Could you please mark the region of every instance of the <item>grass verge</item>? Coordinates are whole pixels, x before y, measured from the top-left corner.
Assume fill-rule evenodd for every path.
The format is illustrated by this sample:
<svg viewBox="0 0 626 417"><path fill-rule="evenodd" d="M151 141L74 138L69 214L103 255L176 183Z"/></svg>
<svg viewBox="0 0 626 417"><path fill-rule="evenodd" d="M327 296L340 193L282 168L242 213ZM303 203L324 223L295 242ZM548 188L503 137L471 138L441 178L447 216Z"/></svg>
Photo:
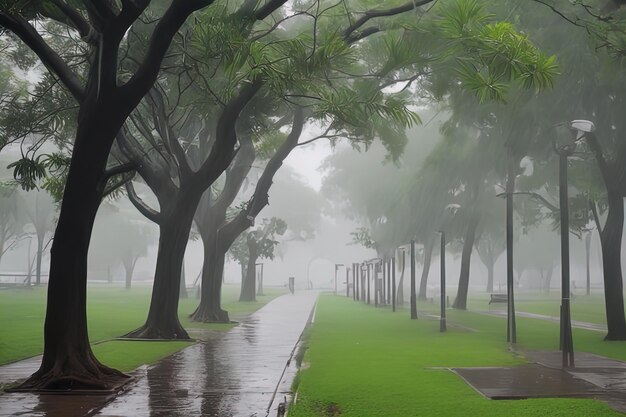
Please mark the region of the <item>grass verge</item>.
<svg viewBox="0 0 626 417"><path fill-rule="evenodd" d="M46 287L40 287L31 289L10 289L0 291L0 365L40 354L43 350L43 326L45 314ZM142 325L146 317L150 301L151 287L139 285L129 290L116 286L90 285L88 292L88 324L90 339L93 343L118 337ZM188 346L191 342L149 342L115 341L111 340L92 345L96 356L106 364L115 368L128 371L146 363L150 363ZM284 290L270 288L266 290L267 295L258 298L257 302L241 303L237 302L239 287L226 285L222 291L223 308L231 313L232 319L237 320L255 311L275 297L282 294ZM189 320L188 315L196 308L198 301L195 297L180 300L179 315L184 327L191 330L197 329L226 330L232 327L236 324L214 324L196 323Z"/></svg>
<svg viewBox="0 0 626 417"><path fill-rule="evenodd" d="M408 310L393 314L389 309L377 309L338 297L324 296L319 301L316 319L311 331L310 344L305 357L310 367L301 371L298 380L298 400L289 413L290 417L328 417L332 416L373 417L391 416L476 417L507 416L520 417L539 416L598 417L621 416L602 402L586 399L540 399L509 401L492 401L483 397L451 372L436 367L509 366L523 363L523 359L510 353L504 338L505 320L469 312L450 311L449 322L462 324L466 329L452 328L446 333L439 333L439 325L437 321L423 319L415 321L407 319ZM558 325L531 319L519 319L518 336L523 348L554 348L558 343ZM626 356L626 343L604 343L601 334L587 331L576 331L574 335L576 348L620 358Z"/></svg>

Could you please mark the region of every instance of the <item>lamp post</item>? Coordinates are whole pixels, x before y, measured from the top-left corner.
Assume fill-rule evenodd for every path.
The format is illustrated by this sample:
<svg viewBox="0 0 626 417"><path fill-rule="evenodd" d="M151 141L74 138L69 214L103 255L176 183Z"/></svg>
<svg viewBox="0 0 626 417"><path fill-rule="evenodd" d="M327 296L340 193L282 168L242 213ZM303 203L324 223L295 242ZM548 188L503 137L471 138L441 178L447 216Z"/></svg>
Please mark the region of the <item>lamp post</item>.
<svg viewBox="0 0 626 417"><path fill-rule="evenodd" d="M510 185L514 183L512 178L507 178L507 187L504 193L497 194L497 197L502 197L506 198L506 241L507 263L507 338L507 342L514 344L516 343L516 322L514 298L513 254L513 196L515 193Z"/></svg>
<svg viewBox="0 0 626 417"><path fill-rule="evenodd" d="M440 258L441 262L440 269L441 267L440 274L440 327L440 332L447 332L446 319L446 276L445 253L445 231L439 231L441 236L440 247Z"/></svg>
<svg viewBox="0 0 626 417"><path fill-rule="evenodd" d="M575 134L574 140L564 143L554 143L555 152L559 155L559 196L560 218L561 252L561 268L562 274L561 291L560 326L560 344L562 352L562 367L574 367L574 355L571 322L570 297L570 273L569 250L569 221L567 163L569 158L574 152L578 141L582 140L586 134L594 131L595 127L592 122L584 120L575 120L570 123L570 130Z"/></svg>

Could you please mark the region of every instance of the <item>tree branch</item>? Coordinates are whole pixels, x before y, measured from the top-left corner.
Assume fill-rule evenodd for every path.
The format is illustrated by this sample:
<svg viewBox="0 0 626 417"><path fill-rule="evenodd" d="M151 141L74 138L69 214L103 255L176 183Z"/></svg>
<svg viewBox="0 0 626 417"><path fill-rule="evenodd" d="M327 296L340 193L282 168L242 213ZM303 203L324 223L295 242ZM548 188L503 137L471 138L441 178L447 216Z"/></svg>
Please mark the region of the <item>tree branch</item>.
<svg viewBox="0 0 626 417"><path fill-rule="evenodd" d="M126 190L130 201L140 213L150 220L155 223L160 224L161 220L161 216L159 212L153 209L146 204L137 194L131 181L126 182Z"/></svg>
<svg viewBox="0 0 626 417"><path fill-rule="evenodd" d="M376 9L365 11L362 16L353 23L346 29L344 30L343 35L344 39L348 40L352 38L355 31L356 31L373 18L389 16L392 16L406 12L427 4L432 2L435 0L416 0L414 1L410 1L397 7L386 9Z"/></svg>
<svg viewBox="0 0 626 417"><path fill-rule="evenodd" d="M137 170L138 164L134 162L126 162L128 163L121 164L106 170L103 177L103 181L107 182L107 181L114 176L126 173Z"/></svg>
<svg viewBox="0 0 626 417"><path fill-rule="evenodd" d="M596 203L590 199L589 198L588 202L593 218L599 233L602 237L603 228L601 224L597 208Z"/></svg>
<svg viewBox="0 0 626 417"><path fill-rule="evenodd" d="M166 53L173 38L184 23L190 14L197 10L212 4L215 0L173 0L161 19L158 22L151 36L147 52L143 61L128 82L121 87L122 90L130 90L142 96L146 93L154 83L158 75L162 61Z"/></svg>
<svg viewBox="0 0 626 417"><path fill-rule="evenodd" d="M245 85L235 97L231 99L224 109L223 109L216 126L216 139L208 156L193 177L198 181L213 183L227 168L235 157L234 148L237 142L236 126L236 122L241 112L254 96L260 89L263 83L260 79L257 79Z"/></svg>
<svg viewBox="0 0 626 417"><path fill-rule="evenodd" d="M161 93L157 88L150 89L149 97L153 103L153 113L155 125L164 142L167 146L177 164L176 163L182 182L190 177L193 173L184 150L179 141L171 125L165 106L165 102Z"/></svg>
<svg viewBox="0 0 626 417"><path fill-rule="evenodd" d="M72 25L78 32L81 37L85 40L89 42L90 41L88 38L90 33L93 29L87 20L74 8L68 6L67 4L60 0L51 0L51 4L52 3L68 18Z"/></svg>
<svg viewBox="0 0 626 417"><path fill-rule="evenodd" d="M83 100L85 92L83 87L80 81L74 72L70 69L62 58L49 46L38 32L29 22L18 16L10 16L6 13L0 12L0 25L13 33L17 36L36 54L47 69L58 78L68 89L72 95L79 103Z"/></svg>

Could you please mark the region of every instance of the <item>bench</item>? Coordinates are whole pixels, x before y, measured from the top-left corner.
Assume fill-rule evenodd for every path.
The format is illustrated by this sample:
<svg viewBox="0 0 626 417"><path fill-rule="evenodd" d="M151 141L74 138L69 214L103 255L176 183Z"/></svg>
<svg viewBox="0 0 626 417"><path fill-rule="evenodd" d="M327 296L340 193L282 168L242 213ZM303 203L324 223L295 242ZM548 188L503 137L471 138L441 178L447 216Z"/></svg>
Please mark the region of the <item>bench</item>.
<svg viewBox="0 0 626 417"><path fill-rule="evenodd" d="M508 298L507 294L490 294L490 299L489 304L498 303L508 303Z"/></svg>

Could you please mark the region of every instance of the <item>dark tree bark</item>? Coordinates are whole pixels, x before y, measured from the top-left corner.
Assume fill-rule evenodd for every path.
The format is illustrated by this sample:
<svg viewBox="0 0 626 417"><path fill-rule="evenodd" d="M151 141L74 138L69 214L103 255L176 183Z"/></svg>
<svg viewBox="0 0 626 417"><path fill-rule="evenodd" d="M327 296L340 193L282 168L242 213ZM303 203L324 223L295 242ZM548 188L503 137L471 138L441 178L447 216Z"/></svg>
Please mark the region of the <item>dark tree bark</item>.
<svg viewBox="0 0 626 417"><path fill-rule="evenodd" d="M216 263L213 272L211 288L221 288L221 279L223 272L225 255L238 236L246 230L253 224L253 220L268 203L268 192L272 184L274 175L282 165L283 161L298 144L298 140L302 132L305 120L302 109L296 108L294 112L294 118L291 131L284 143L278 149L268 162L255 188L254 192L245 209L239 212L232 220L219 226L216 241ZM212 309L208 309L208 305L203 308L217 313L221 310L219 306L219 295L214 292L210 295L207 291L207 297L213 297L218 304L213 304ZM200 317L200 306L197 312Z"/></svg>
<svg viewBox="0 0 626 417"><path fill-rule="evenodd" d="M434 244L434 240L428 238L424 246L424 255L423 266L419 289L418 298L420 300L426 300L427 296L427 282L429 274L431 263Z"/></svg>
<svg viewBox="0 0 626 417"><path fill-rule="evenodd" d="M461 267L457 295L452 307L457 309L467 310L467 298L469 285L471 258L472 252L476 235L476 230L479 222L477 216L472 216L467 227L463 245L461 263Z"/></svg>
<svg viewBox="0 0 626 417"><path fill-rule="evenodd" d="M99 363L91 351L87 331L86 308L87 256L95 216L109 177L106 171L108 156L117 133L128 116L155 81L163 58L173 37L194 9L210 5L210 0L191 4L174 0L155 27L144 59L133 76L124 85L119 85L117 74L119 46L126 32L147 6L148 2L140 4L125 2L119 15L112 12L108 6L98 7L89 17L98 21L94 28L99 40L97 50L93 51L90 70L85 88L81 84L80 80L27 21L4 12L0 12L0 25L14 33L37 54L43 63L65 86L76 99L80 106L75 139L58 222L52 247L46 316L44 327L44 350L41 368L20 386L24 389L48 389L107 388L126 376ZM79 19L81 28L89 28L90 23Z"/></svg>
<svg viewBox="0 0 626 417"><path fill-rule="evenodd" d="M137 196L131 183L127 184L127 190L131 201L142 214L160 226L160 237L152 299L147 321L141 328L127 334L126 337L141 338L187 339L189 336L180 324L178 317L178 307L181 285L181 270L188 237L196 211L203 194L227 169L236 155L234 148L239 139L235 130L236 121L243 110L259 90L262 83L257 80L242 87L238 94L225 106L217 122L215 140L208 155L195 171L193 169L169 122L164 100L159 91L155 89L149 92L156 129L163 140L172 151L169 161L146 159L146 154L137 147L137 142L125 132L120 132L118 139L121 151L138 166L137 170L159 200L160 213L149 207ZM167 162L175 165L178 171L178 185L172 177Z"/></svg>
<svg viewBox="0 0 626 417"><path fill-rule="evenodd" d="M124 337L135 338L158 339L189 339L189 336L180 323L178 316L178 307L180 292L182 264L196 207L200 196L193 192L179 192L178 198L174 199L175 203L160 220L160 234L154 282L150 307L147 319L143 326L129 333Z"/></svg>
<svg viewBox="0 0 626 417"><path fill-rule="evenodd" d="M258 258L258 245L252 236L248 236L247 240L247 244L249 255L247 266L242 282L239 300L241 302L251 302L256 301L256 269L255 265Z"/></svg>
<svg viewBox="0 0 626 417"><path fill-rule="evenodd" d="M221 322L225 323L230 322L228 312L221 308L221 292L223 273L227 249L226 250L216 245L217 231L208 235L206 234L202 237L204 246L204 261L202 273L201 300L198 307L190 317L193 321L206 322Z"/></svg>
<svg viewBox="0 0 626 417"><path fill-rule="evenodd" d="M184 257L183 260L181 268L180 281L180 285L179 298L183 298L184 299L188 298L188 295L186 287L186 280L184 262Z"/></svg>
<svg viewBox="0 0 626 417"><path fill-rule="evenodd" d="M110 105L94 103L91 112L85 106L79 118L79 125L55 236L51 250L50 276L48 286L46 317L44 327L44 355L39 370L19 387L23 389L107 389L127 376L103 365L93 355L88 338L86 314L87 253L93 225L104 187L104 175L108 154L115 131L121 124L119 114L116 121L106 110ZM102 113L96 110L102 108Z"/></svg>
<svg viewBox="0 0 626 417"><path fill-rule="evenodd" d="M601 227L594 205L593 215L600 234L602 254L605 301L605 306L608 332L604 340L626 340L626 323L624 307L621 261L621 250L624 219L624 184L626 180L626 172L623 167L611 160L606 159L596 135L592 133L587 133L586 138L598 164L607 191L608 207L607 218L604 227Z"/></svg>
<svg viewBox="0 0 626 417"><path fill-rule="evenodd" d="M621 266L621 247L624 219L624 204L622 195L617 196L609 194L608 202L609 206L606 222L601 233L601 241L603 268L604 272L605 304L608 332L604 340L626 340L626 325L624 308L623 293L622 271Z"/></svg>
<svg viewBox="0 0 626 417"><path fill-rule="evenodd" d="M219 227L225 223L228 208L236 197L248 173L255 158L255 153L251 138L241 136L240 141L241 145L233 167L227 173L223 190L217 199L213 201L210 189L205 192L195 214L195 221L200 233L204 249L204 258L201 282L201 299L198 307L190 316L193 321L206 322L230 322L227 312L221 308L221 295L225 258L230 244L226 247L217 244Z"/></svg>

